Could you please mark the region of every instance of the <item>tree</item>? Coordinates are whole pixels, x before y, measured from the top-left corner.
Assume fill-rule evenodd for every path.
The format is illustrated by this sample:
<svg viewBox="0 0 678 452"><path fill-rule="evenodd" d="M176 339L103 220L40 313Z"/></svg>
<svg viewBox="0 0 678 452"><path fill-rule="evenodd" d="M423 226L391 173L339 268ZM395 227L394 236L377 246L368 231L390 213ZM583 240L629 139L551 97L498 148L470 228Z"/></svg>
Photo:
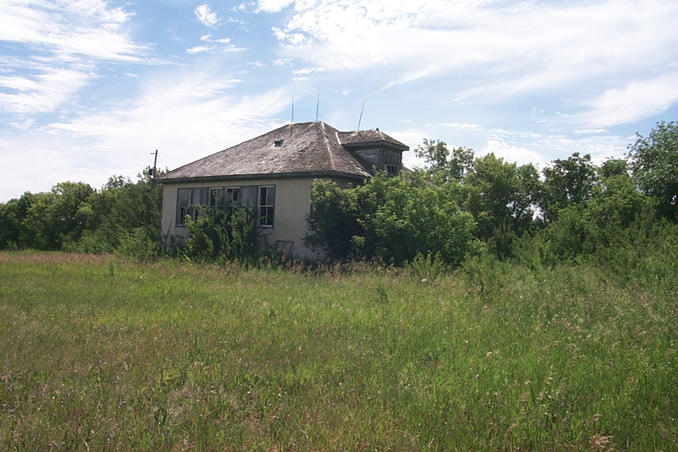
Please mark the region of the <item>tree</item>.
<svg viewBox="0 0 678 452"><path fill-rule="evenodd" d="M674 121L667 123L663 121L657 123L656 127L652 129L648 137L637 134L637 141L628 147L628 156L631 161L631 169L634 180L642 192L656 200L658 213L674 221L678 221L678 125Z"/></svg>
<svg viewBox="0 0 678 452"><path fill-rule="evenodd" d="M474 247L473 233L475 224L471 215L460 210L455 194L444 185L407 181L399 177L389 177L381 171L362 185L354 188L342 189L332 182L315 181L312 192L312 207L308 221L310 233L305 240L307 245L325 250L331 259L359 258L370 259L378 258L388 263L401 264L412 259L418 254L438 253L446 263L458 264Z"/></svg>
<svg viewBox="0 0 678 452"><path fill-rule="evenodd" d="M602 165L598 169L598 173L599 177L603 180L615 176L628 176L628 162L624 159L620 159L610 158L605 160Z"/></svg>
<svg viewBox="0 0 678 452"><path fill-rule="evenodd" d="M532 164L518 167L516 163L509 163L491 153L475 159L472 170L468 175L465 182L468 194L466 206L477 222L477 237L488 242L499 256L509 256L513 239L531 228L533 222L535 193L539 186L539 180L537 171Z"/></svg>
<svg viewBox="0 0 678 452"><path fill-rule="evenodd" d="M22 196L17 199L12 199L4 204L0 204L0 249L11 247L22 248L29 246L26 231L23 225L34 199L34 195L29 192L25 192Z"/></svg>
<svg viewBox="0 0 678 452"><path fill-rule="evenodd" d="M582 156L576 151L566 160L555 159L550 166L544 168L542 172L545 178L540 198L540 207L547 222L551 222L557 218L559 210L574 204L581 203L587 200L592 196L594 187L598 181L596 169L592 163L590 154Z"/></svg>
<svg viewBox="0 0 678 452"><path fill-rule="evenodd" d="M460 147L454 148L450 151L444 141L425 139L415 150L417 156L424 159L429 166L428 171L430 174L436 176L446 182L451 180L460 182L464 180L465 176L472 170L474 161L474 154L472 149L465 147Z"/></svg>
<svg viewBox="0 0 678 452"><path fill-rule="evenodd" d="M307 219L310 233L304 239L306 245L313 249L323 249L331 260L342 260L350 257L352 237L360 235L362 230L357 221L358 215L358 209L355 190L342 189L334 182L319 180L315 180L311 189L312 208Z"/></svg>

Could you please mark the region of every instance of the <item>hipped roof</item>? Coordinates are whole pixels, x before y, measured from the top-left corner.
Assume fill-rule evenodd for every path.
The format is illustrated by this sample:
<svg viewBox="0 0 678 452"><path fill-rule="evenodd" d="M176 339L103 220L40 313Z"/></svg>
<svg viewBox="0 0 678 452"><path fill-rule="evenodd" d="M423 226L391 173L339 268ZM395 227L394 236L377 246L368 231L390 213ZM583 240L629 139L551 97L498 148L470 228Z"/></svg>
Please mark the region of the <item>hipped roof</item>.
<svg viewBox="0 0 678 452"><path fill-rule="evenodd" d="M364 145L384 145L403 151L409 149L406 145L377 130L367 130L355 132L341 132L323 122L310 122L287 125L178 168L159 177L159 181L174 182L202 179L235 178L282 176L331 176L358 179L370 178L370 174L346 148Z"/></svg>

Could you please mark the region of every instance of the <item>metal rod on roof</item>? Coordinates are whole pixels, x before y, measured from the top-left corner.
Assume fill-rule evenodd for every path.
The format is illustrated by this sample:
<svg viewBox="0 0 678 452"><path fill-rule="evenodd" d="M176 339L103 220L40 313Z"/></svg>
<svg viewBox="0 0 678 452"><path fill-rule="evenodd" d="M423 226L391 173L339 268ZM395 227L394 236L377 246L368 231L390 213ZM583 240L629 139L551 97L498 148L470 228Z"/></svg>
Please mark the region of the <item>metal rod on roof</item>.
<svg viewBox="0 0 678 452"><path fill-rule="evenodd" d="M290 130L290 138L292 135L292 130L294 122L294 99L292 95L291 109L291 113Z"/></svg>
<svg viewBox="0 0 678 452"><path fill-rule="evenodd" d="M318 122L319 112L319 92L317 92L317 96L316 109L315 121Z"/></svg>
<svg viewBox="0 0 678 452"><path fill-rule="evenodd" d="M365 102L363 101L360 114L359 119L357 130L358 131L360 131L361 122L363 114L364 106L365 106Z"/></svg>

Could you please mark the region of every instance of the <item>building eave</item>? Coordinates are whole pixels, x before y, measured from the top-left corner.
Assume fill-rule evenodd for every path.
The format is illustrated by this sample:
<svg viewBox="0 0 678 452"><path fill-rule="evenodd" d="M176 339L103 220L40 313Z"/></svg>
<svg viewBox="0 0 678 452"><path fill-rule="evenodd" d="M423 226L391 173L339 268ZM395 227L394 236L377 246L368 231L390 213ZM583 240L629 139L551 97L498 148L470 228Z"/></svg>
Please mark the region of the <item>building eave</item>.
<svg viewBox="0 0 678 452"><path fill-rule="evenodd" d="M377 146L380 147L388 147L402 151L408 151L409 147L405 145L399 145L386 141L374 141L370 142L348 143L342 143L342 146L348 149L354 149L369 148Z"/></svg>
<svg viewBox="0 0 678 452"><path fill-rule="evenodd" d="M173 184L203 182L230 181L252 180L273 179L306 178L332 178L347 179L357 181L362 181L367 179L371 176L366 176L336 171L316 171L312 172L275 173L267 174L222 175L208 176L157 179L155 183L166 184Z"/></svg>

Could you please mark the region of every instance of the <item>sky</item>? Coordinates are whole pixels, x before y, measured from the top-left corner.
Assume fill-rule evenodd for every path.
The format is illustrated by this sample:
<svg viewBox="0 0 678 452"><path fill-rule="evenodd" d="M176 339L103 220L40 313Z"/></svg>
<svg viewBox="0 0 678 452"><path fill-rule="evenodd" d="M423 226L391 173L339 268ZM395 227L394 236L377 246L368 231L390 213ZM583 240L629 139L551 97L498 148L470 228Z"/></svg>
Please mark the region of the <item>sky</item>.
<svg viewBox="0 0 678 452"><path fill-rule="evenodd" d="M82 181L100 189L110 176L121 175L136 180L136 175L153 163L153 152L158 149L158 167L172 169L289 123L310 121L321 120L341 130L378 128L415 149L424 138L444 140L450 147L468 146L478 155L490 153L520 164L531 162L539 168L575 152L591 154L595 162L624 155L638 132L646 136L658 121L678 120L678 2L663 0L564 1L434 0L262 0L245 2L170 0L0 0L0 203L28 192L49 191L57 182ZM403 155L406 166L421 165L412 150Z"/></svg>

